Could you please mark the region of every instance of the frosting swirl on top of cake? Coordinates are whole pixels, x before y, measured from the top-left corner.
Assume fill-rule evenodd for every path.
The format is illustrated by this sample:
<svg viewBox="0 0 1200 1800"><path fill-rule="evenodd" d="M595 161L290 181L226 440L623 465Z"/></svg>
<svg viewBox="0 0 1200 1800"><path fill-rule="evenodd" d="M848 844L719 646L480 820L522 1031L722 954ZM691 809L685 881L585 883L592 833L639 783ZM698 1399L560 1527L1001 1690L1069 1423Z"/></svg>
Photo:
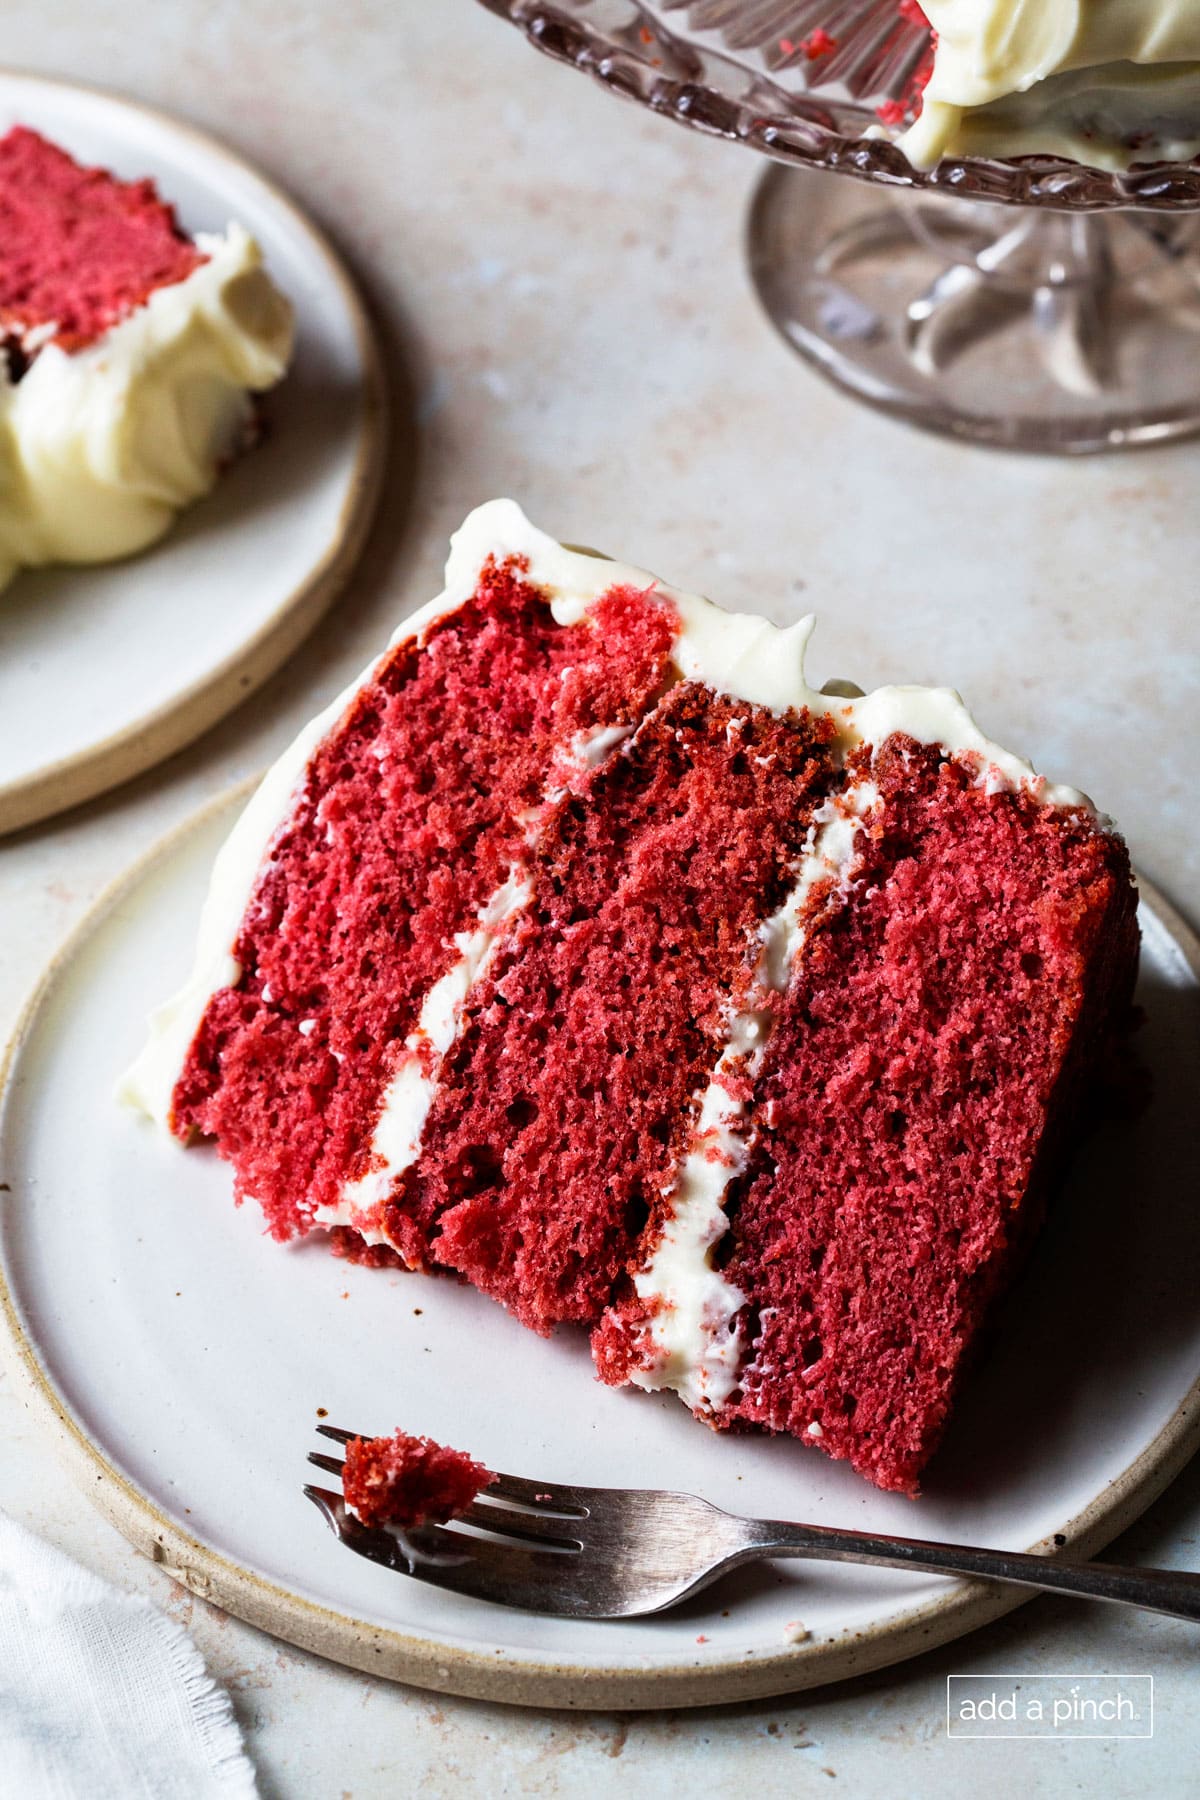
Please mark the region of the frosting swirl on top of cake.
<svg viewBox="0 0 1200 1800"><path fill-rule="evenodd" d="M814 690L805 677L805 656L817 620L812 613L784 628L759 615L728 612L708 600L676 589L642 571L562 544L534 529L512 501L495 501L473 513L456 536L447 579L461 561L459 579L478 564L477 528L498 533L505 552L527 557L530 579L548 591L555 616L563 624L576 622L601 591L610 586L650 587L677 610L682 625L671 656L682 678L778 713L792 709L832 718L844 753L864 744L881 745L892 733L903 733L922 743L940 745L948 755L978 757L985 781L1029 789L1048 805L1091 805L1078 789L1046 782L1027 760L1003 748L980 729L957 691L943 686L887 685L868 694ZM845 689L849 683L829 683L827 689Z"/></svg>
<svg viewBox="0 0 1200 1800"><path fill-rule="evenodd" d="M915 166L930 167L946 154L1018 155L1041 150L1100 166L1123 167L1140 160L1186 160L1200 147L1200 10L1190 0L921 0L938 42L920 116L899 141Z"/></svg>
<svg viewBox="0 0 1200 1800"><path fill-rule="evenodd" d="M200 236L195 240L204 260L183 280L161 287L99 339L73 351L53 341L32 345L35 354L19 380L0 381L0 586L22 565L109 560L141 550L164 533L178 510L210 490L224 461L237 451L253 416L251 394L274 386L286 369L293 341L292 309L264 270L259 246L235 223L221 236Z"/></svg>

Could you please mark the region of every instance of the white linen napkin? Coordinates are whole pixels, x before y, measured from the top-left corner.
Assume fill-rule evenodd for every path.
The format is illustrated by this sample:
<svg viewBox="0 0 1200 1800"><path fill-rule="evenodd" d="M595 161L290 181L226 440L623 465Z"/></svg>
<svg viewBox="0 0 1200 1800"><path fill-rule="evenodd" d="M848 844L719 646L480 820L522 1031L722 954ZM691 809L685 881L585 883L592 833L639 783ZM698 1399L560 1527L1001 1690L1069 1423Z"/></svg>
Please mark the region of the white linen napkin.
<svg viewBox="0 0 1200 1800"><path fill-rule="evenodd" d="M210 1679L188 1633L142 1597L115 1589L0 1513L0 1791L29 1800L255 1800L256 1783L227 1694Z"/></svg>

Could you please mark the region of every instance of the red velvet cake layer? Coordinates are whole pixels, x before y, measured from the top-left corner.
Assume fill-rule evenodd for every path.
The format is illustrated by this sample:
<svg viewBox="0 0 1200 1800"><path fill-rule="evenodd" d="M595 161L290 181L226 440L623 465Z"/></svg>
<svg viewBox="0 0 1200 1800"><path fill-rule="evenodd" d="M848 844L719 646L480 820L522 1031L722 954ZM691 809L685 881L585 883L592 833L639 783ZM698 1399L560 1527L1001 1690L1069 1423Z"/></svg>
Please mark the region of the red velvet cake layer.
<svg viewBox="0 0 1200 1800"><path fill-rule="evenodd" d="M1135 897L1124 847L1085 813L1040 806L1022 793L989 793L936 751L896 737L877 758L872 772L882 794L850 893L812 933L786 997L756 1093L757 1158L729 1202L733 1219L724 1274L748 1297L751 1342L741 1374L741 1395L718 1422L745 1421L794 1434L852 1465L880 1487L911 1492L941 1433L958 1379L992 1301L1036 1227L1077 1110L1080 1082L1131 994L1137 956Z"/></svg>
<svg viewBox="0 0 1200 1800"><path fill-rule="evenodd" d="M19 338L36 327L54 325L53 340L70 351L95 340L146 300L157 288L183 281L205 257L177 227L173 209L160 200L152 180L120 182L104 170L79 166L68 154L33 131L17 125L0 139L0 332Z"/></svg>
<svg viewBox="0 0 1200 1800"><path fill-rule="evenodd" d="M571 779L564 759L577 734L638 721L663 685L676 625L674 611L648 595L615 588L599 599L581 626L558 626L541 592L512 563L487 566L472 600L389 653L308 765L304 785L270 850L234 948L243 979L211 1000L174 1093L173 1128L212 1136L235 1168L237 1194L260 1201L273 1234L281 1239L310 1228L316 1207L336 1204L343 1182L364 1167L383 1089L427 991L456 959L455 935L473 927L481 907L529 853L531 817L545 801L548 784Z"/></svg>
<svg viewBox="0 0 1200 1800"><path fill-rule="evenodd" d="M470 1022L443 1069L417 1164L404 1175L384 1216L388 1233L411 1261L431 1260L459 1271L537 1330L567 1319L594 1321L605 1306L671 1176L693 1105L724 1045L729 1009L744 996L759 956L758 927L786 892L811 819L832 774L827 723L791 714L786 719L687 683L672 690L626 749L598 771L583 794L561 803L541 843L533 901L470 1001Z"/></svg>
<svg viewBox="0 0 1200 1800"><path fill-rule="evenodd" d="M342 1489L347 1506L366 1526L410 1528L446 1522L464 1513L481 1491L491 1485L496 1476L465 1454L437 1444L434 1440L398 1432L388 1437L352 1440L346 1446Z"/></svg>

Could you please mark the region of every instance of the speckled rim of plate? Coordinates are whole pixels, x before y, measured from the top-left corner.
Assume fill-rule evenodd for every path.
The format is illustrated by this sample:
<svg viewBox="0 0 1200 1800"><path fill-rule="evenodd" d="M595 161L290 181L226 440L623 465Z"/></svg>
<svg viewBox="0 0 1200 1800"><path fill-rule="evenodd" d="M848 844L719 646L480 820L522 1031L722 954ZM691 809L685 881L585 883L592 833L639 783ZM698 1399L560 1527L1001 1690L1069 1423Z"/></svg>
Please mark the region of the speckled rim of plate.
<svg viewBox="0 0 1200 1800"><path fill-rule="evenodd" d="M656 1666L647 1670L530 1662L508 1652L485 1655L373 1625L305 1599L237 1563L181 1528L116 1468L76 1420L41 1364L0 1270L0 1353L30 1411L44 1420L68 1471L100 1512L137 1548L189 1591L276 1637L353 1669L435 1691L526 1706L618 1711L692 1707L769 1698L869 1673L945 1644L1008 1613L1033 1597L1035 1591L978 1582L956 1582L942 1595L868 1630L803 1644L761 1659ZM1076 1556L1091 1557L1120 1534L1164 1491L1200 1447L1200 1373L1166 1425L1114 1482L1055 1533ZM191 834L253 790L253 779L220 794L158 840L104 890L47 965L23 1008L0 1061L0 1102L23 1045L59 978L93 932L154 867ZM1138 876L1140 900L1166 929L1200 982L1200 937L1152 884ZM1030 1549L1045 1551L1046 1538Z"/></svg>
<svg viewBox="0 0 1200 1800"><path fill-rule="evenodd" d="M194 145L209 160L220 162L255 181L306 239L341 293L364 371L362 420L349 487L330 542L303 582L283 601L272 616L226 662L162 706L95 744L0 787L0 838L91 799L148 770L194 741L260 687L296 650L337 596L364 546L381 491L387 440L387 387L382 358L369 316L350 274L329 240L281 187L215 137L167 112L100 85L47 77L27 70L0 68L4 81L26 84L32 90L78 93L105 100L154 122Z"/></svg>

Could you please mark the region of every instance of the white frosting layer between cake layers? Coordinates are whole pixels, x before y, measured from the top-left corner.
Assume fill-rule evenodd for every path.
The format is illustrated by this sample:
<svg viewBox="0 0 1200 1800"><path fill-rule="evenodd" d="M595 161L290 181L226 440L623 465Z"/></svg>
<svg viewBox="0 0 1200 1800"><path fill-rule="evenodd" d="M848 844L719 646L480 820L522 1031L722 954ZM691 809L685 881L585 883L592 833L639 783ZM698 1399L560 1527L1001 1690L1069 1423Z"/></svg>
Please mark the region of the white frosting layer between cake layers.
<svg viewBox="0 0 1200 1800"><path fill-rule="evenodd" d="M921 0L938 41L933 71L919 116L899 141L915 166L930 167L946 154L1018 155L1036 151L1063 155L1098 166L1123 167L1135 160L1183 160L1196 153L1200 139L1200 10L1193 0Z"/></svg>
<svg viewBox="0 0 1200 1800"><path fill-rule="evenodd" d="M746 1107L723 1085L726 1077L738 1075L755 1080L769 1038L769 1000L785 991L809 927L809 906L819 885L840 893L852 881L862 823L880 796L870 779L859 779L846 793L825 801L816 814L787 899L760 928L761 950L755 979L760 1005L739 1010L731 1018L726 1044L700 1101L689 1144L668 1199L668 1221L648 1263L632 1277L636 1294L647 1310L646 1361L631 1376L632 1383L647 1390L673 1389L697 1413L718 1413L735 1388L744 1345L739 1316L746 1297L712 1262L713 1251L726 1232L725 1197L730 1184L747 1168Z"/></svg>
<svg viewBox="0 0 1200 1800"><path fill-rule="evenodd" d="M486 970L505 931L529 903L533 888L526 872L516 867L480 910L475 930L456 936L457 959L428 992L387 1087L370 1146L370 1163L364 1174L344 1184L336 1206L317 1208L313 1222L322 1227L351 1226L372 1246L390 1241L373 1216L390 1194L395 1179L417 1161L426 1121L437 1091L441 1063L459 1035L463 1009L472 986Z"/></svg>
<svg viewBox="0 0 1200 1800"><path fill-rule="evenodd" d="M723 1202L728 1185L746 1168L746 1141L740 1127L746 1107L723 1083L747 1070L763 1028L753 1011L734 1015L724 1049L701 1096L687 1149L667 1198L667 1218L648 1264L633 1275L634 1291L650 1313L645 1364L630 1374L632 1383L647 1390L673 1389L696 1411L717 1411L725 1404L735 1384L743 1339L738 1321L746 1296L713 1265L711 1253L729 1228Z"/></svg>
<svg viewBox="0 0 1200 1800"><path fill-rule="evenodd" d="M257 244L239 225L231 225L224 236L196 238L207 259L184 280L161 288L97 342L73 352L46 343L18 384L0 383L0 586L22 565L109 560L136 552L162 535L178 510L211 489L222 461L236 449L249 419L250 393L274 386L285 370L292 349L292 309L267 276Z"/></svg>

